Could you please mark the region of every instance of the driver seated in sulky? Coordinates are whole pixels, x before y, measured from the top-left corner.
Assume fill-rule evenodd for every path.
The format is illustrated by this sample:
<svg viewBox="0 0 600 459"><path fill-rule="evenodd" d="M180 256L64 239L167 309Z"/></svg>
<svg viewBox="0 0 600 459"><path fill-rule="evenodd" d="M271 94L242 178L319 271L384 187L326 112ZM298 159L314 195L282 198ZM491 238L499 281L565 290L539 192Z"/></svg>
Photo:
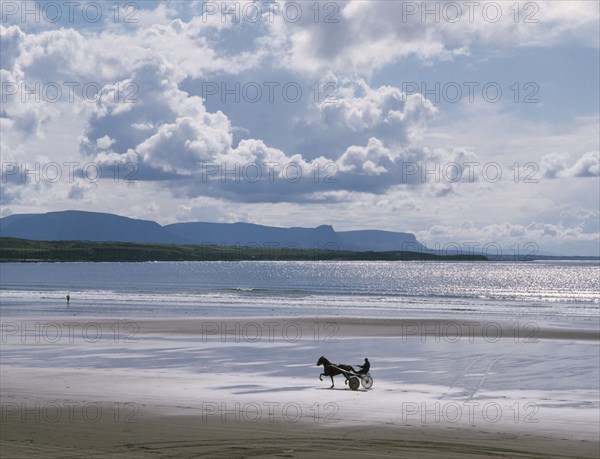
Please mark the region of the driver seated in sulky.
<svg viewBox="0 0 600 459"><path fill-rule="evenodd" d="M367 374L369 371L370 367L370 363L367 357L364 360L364 364L358 366L359 368L358 374Z"/></svg>

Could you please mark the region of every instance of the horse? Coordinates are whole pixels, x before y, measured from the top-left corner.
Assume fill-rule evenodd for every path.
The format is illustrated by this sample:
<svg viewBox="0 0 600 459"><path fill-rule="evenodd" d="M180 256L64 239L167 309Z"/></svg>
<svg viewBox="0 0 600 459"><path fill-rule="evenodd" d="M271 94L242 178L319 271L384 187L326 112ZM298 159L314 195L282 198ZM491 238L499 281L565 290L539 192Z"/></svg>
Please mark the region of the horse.
<svg viewBox="0 0 600 459"><path fill-rule="evenodd" d="M327 359L322 355L316 363L317 366L323 365L325 371L319 375L319 378L322 382L322 376L329 376L331 379L333 385L329 388L334 388L334 381L333 377L342 374L346 377L346 384L349 376L346 372L350 372L354 373L355 371L352 366L341 364L333 364Z"/></svg>

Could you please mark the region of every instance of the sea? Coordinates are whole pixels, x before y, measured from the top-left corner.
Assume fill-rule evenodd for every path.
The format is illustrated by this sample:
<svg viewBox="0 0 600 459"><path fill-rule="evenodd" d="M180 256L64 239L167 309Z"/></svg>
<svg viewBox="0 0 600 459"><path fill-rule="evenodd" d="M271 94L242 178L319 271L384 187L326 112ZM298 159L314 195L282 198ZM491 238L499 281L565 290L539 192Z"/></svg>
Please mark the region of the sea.
<svg viewBox="0 0 600 459"><path fill-rule="evenodd" d="M597 326L600 315L600 261L467 262L301 261L226 261L219 262L73 263L0 263L0 313L3 318L19 317L85 316L108 317L246 317L265 316L316 317L449 317L486 316L568 322Z"/></svg>

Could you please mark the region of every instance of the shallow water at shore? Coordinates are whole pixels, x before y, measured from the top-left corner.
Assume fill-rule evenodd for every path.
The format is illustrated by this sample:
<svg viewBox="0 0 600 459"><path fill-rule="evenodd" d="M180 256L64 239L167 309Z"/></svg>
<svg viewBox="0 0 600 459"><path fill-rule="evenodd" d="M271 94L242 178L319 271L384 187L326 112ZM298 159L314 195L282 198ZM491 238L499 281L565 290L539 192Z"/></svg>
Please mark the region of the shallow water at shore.
<svg viewBox="0 0 600 459"><path fill-rule="evenodd" d="M0 264L1 312L4 317L61 315L120 317L208 317L291 316L452 317L489 316L597 323L600 309L600 264L579 262L510 263L368 262L218 262L176 263L66 263ZM68 306L65 300L67 293L72 298Z"/></svg>

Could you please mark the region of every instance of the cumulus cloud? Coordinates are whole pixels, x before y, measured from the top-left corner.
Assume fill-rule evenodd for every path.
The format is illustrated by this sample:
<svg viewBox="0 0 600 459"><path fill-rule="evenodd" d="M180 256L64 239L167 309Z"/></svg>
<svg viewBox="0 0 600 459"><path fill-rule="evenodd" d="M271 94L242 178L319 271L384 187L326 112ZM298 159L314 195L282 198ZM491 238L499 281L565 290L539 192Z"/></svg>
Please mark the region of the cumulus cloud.
<svg viewBox="0 0 600 459"><path fill-rule="evenodd" d="M202 98L189 95L179 89L177 83L169 78L169 66L159 62L151 62L134 71L131 81L136 81L136 91L135 101L127 103L123 100L108 96L101 98L95 106L82 140L81 149L86 156L92 157L106 148L100 147L95 139L105 139L108 135L111 143L110 147L113 152L123 154L135 152L144 162L146 166L168 172L184 173L196 170L200 162L209 160L221 151L227 151L231 144L230 126L227 118L222 112L210 113L206 111Z"/></svg>
<svg viewBox="0 0 600 459"><path fill-rule="evenodd" d="M146 165L157 167L168 172L184 173L198 170L201 164L212 160L216 154L227 150L231 140L228 130L228 123L226 117L221 114L212 115L204 113L194 117L181 117L176 119L174 123L166 123L159 127L156 133L139 144L135 149Z"/></svg>
<svg viewBox="0 0 600 459"><path fill-rule="evenodd" d="M349 1L336 3L330 12L332 22L316 21L314 15L304 14L301 20L289 27L281 16L271 26L273 52L284 66L303 73L316 74L332 68L336 73L367 75L403 58L414 56L424 61L447 60L468 55L473 44L493 46L549 46L567 40L598 47L597 25L599 13L593 2L580 1L568 2L543 1L522 3L515 9L513 4L492 2L466 5L462 2L415 2Z"/></svg>
<svg viewBox="0 0 600 459"><path fill-rule="evenodd" d="M572 167L567 171L567 175L570 175L576 177L596 177L600 176L600 152L588 152L578 159Z"/></svg>
<svg viewBox="0 0 600 459"><path fill-rule="evenodd" d="M540 167L545 178L556 178L566 167L566 154L550 154L543 157L540 162Z"/></svg>
<svg viewBox="0 0 600 459"><path fill-rule="evenodd" d="M345 88L341 91L342 96L330 102L326 101L320 104L321 117L328 131L335 130L347 134L354 133L353 139L360 139L361 135L375 136L398 145L408 143L411 136L417 135L432 118L437 111L430 101L422 98L420 94L406 95L398 87L384 86L374 89L370 88L364 80L360 80L350 88Z"/></svg>
<svg viewBox="0 0 600 459"><path fill-rule="evenodd" d="M356 81L338 83L339 91L330 99L324 100L318 105L316 114L311 113L295 125L293 133L300 139L297 144L298 150L306 154L316 153L330 157L337 157L352 146L366 146L372 137L381 140L386 147L391 149L390 155L406 147L424 135L428 123L435 117L437 110L430 102L419 94L406 94L397 87L386 85L373 88L360 78Z"/></svg>
<svg viewBox="0 0 600 459"><path fill-rule="evenodd" d="M75 201L81 201L85 199L87 193L95 188L95 186L93 183L87 182L84 180L77 180L69 186L67 195L67 199Z"/></svg>
<svg viewBox="0 0 600 459"><path fill-rule="evenodd" d="M223 112L208 112L202 97L189 95L168 78L169 66L162 62L151 62L134 72L131 80L138 81L141 88L135 104L124 104L108 95L101 97L96 104L81 143L82 152L99 163L133 161L139 164L141 179L178 179L172 182L164 182L165 187L182 188L188 196L215 196L225 192L230 199L274 202L319 200L319 192L344 189L380 193L397 184L425 184L435 179L405 170L404 162L462 160L463 151L416 149L410 147L411 138L424 127L437 111L433 106L418 95L407 96L396 87L386 86L372 89L363 81L343 89L336 103L321 103L322 122L305 125L305 136L320 139L323 134L336 146L325 155L308 156L270 146L262 140L250 137L241 139L236 146L233 141L234 126ZM438 195L451 192L453 187L447 186L436 191Z"/></svg>
<svg viewBox="0 0 600 459"><path fill-rule="evenodd" d="M5 27L4 25L0 25L0 53L2 57L0 61L2 69L11 70L14 68L16 59L17 59L21 51L21 46L25 39L25 35L18 26L14 26Z"/></svg>
<svg viewBox="0 0 600 459"><path fill-rule="evenodd" d="M455 47L446 45L441 37L432 36L420 20L400 21L402 2L335 2L333 9L329 13L330 21L317 19L309 14L304 14L301 20L290 28L283 17L279 17L271 26L272 43L276 46L271 50L283 66L304 74L318 74L329 68L338 73L368 75L385 65L412 54L424 58L449 58L454 55L465 53L465 48L460 44Z"/></svg>
<svg viewBox="0 0 600 459"><path fill-rule="evenodd" d="M541 169L545 177L549 178L572 177L586 178L587 177L596 177L600 176L600 152L587 152L575 160L574 164L569 167L568 162L569 155L552 153L554 154L545 155L541 160Z"/></svg>
<svg viewBox="0 0 600 459"><path fill-rule="evenodd" d="M355 146L349 147L342 155L339 159L340 169L344 172L348 171L353 172L363 172L367 175L379 175L389 171L385 166L379 163L387 161L388 169L391 164L390 157L390 152L386 149L381 141L375 138L370 138L367 147Z"/></svg>

